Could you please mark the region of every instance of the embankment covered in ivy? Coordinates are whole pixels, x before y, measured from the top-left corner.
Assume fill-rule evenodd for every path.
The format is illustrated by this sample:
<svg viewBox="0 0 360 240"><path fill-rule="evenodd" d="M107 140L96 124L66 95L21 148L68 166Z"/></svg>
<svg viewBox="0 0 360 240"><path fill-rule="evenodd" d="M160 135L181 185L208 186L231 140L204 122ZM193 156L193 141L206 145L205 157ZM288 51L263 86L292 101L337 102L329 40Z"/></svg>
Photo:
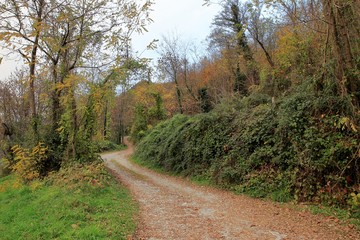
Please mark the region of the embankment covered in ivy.
<svg viewBox="0 0 360 240"><path fill-rule="evenodd" d="M277 201L287 201L291 200L319 202L352 206L354 209L358 208L359 200L356 196L359 187L360 175L359 136L356 122L360 121L352 112L347 101L342 98L325 95L320 97L308 90L303 86L291 95L275 100L264 94L253 94L247 97L229 100L219 105L211 112L192 116L178 115L157 125L138 143L135 156L143 161L147 161L170 172L175 172L187 176L193 176L205 178L218 185L240 192L244 192L256 197L269 197Z"/></svg>

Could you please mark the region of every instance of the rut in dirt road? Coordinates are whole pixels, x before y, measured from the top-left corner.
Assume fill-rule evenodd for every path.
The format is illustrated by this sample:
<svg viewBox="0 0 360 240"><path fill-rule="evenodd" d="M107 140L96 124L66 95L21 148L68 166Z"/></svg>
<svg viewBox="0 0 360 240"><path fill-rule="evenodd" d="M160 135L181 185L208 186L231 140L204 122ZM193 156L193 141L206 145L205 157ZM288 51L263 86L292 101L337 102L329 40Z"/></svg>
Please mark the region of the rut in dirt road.
<svg viewBox="0 0 360 240"><path fill-rule="evenodd" d="M120 152L104 154L102 156L111 172L126 186L130 189L135 199L140 203L140 221L136 232L132 239L213 239L242 239L246 240L259 239L263 240L272 239L276 240L287 239L355 239L360 239L360 234L353 228L340 225L336 219L314 216L307 212L299 212L285 207L281 207L274 203L250 198L243 196L237 196L231 193L205 187L196 186L183 179L163 175L138 166L129 161L128 156L133 152L130 144L128 149Z"/></svg>

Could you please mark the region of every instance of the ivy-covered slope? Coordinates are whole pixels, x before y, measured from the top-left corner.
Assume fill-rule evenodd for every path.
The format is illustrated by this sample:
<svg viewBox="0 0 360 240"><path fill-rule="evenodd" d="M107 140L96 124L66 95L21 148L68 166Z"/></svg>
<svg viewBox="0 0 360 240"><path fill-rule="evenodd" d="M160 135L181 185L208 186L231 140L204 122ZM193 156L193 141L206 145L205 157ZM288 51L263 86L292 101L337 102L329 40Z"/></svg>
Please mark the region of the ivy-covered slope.
<svg viewBox="0 0 360 240"><path fill-rule="evenodd" d="M359 189L360 174L359 139L358 129L356 123L360 119L353 115L348 103L339 97L323 96L317 96L303 87L291 95L275 101L270 96L262 94L253 94L245 98L225 101L211 112L192 116L178 115L157 125L138 143L135 156L143 161L147 161L166 170L188 176L195 176L205 178L215 184L241 192L245 192L257 197L269 197L279 201L287 201L291 200L333 203L358 207L358 199L354 195Z"/></svg>

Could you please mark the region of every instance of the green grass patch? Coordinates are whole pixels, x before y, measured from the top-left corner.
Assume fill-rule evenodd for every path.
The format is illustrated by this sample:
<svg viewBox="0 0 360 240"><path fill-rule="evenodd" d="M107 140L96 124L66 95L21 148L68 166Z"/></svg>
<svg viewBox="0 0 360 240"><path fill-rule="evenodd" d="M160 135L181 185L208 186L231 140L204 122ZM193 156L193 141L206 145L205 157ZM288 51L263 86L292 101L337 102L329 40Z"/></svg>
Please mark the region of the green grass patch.
<svg viewBox="0 0 360 240"><path fill-rule="evenodd" d="M348 210L332 206L316 205L310 205L306 207L310 210L308 211L312 212L314 214L318 214L326 216L332 216L337 218L347 223L353 224L359 231L360 229L360 218L356 216L357 217L352 216L352 212Z"/></svg>
<svg viewBox="0 0 360 240"><path fill-rule="evenodd" d="M133 155L130 158L130 160L134 163L138 165L152 170L159 173L166 173L168 175L175 175L175 173L171 172L169 172L165 171L162 167L157 165L153 162L149 161L146 161L140 158Z"/></svg>
<svg viewBox="0 0 360 240"><path fill-rule="evenodd" d="M200 186L204 186L219 187L217 186L212 183L210 178L206 176L200 175L202 176L198 175L200 176L191 176L190 179L192 182Z"/></svg>
<svg viewBox="0 0 360 240"><path fill-rule="evenodd" d="M106 171L102 164L93 164L89 165L75 165L52 175L44 180L32 182L28 185L24 185L14 176L10 176L0 179L0 225L1 239L107 239L125 239L134 232L136 226L135 219L137 207L127 190L118 184Z"/></svg>
<svg viewBox="0 0 360 240"><path fill-rule="evenodd" d="M132 162L138 165L152 170L156 172L161 173L172 176L184 176L178 173L171 172L167 171L163 168L161 166L157 166L154 162L148 161L143 160L136 156L132 155L130 159ZM195 175L197 176L191 176L186 178L197 185L201 186L205 186L220 187L215 185L214 185L209 177L205 176Z"/></svg>
<svg viewBox="0 0 360 240"><path fill-rule="evenodd" d="M221 187L217 185L212 182L211 181L210 177L204 175L188 176L187 177L179 173L172 172L166 171L163 167L159 166L158 166L153 162L144 160L139 158L134 155L132 155L130 159L132 162L140 166L153 170L153 171L171 176L183 177L187 179L193 183L199 186L207 186L216 188L220 188Z"/></svg>

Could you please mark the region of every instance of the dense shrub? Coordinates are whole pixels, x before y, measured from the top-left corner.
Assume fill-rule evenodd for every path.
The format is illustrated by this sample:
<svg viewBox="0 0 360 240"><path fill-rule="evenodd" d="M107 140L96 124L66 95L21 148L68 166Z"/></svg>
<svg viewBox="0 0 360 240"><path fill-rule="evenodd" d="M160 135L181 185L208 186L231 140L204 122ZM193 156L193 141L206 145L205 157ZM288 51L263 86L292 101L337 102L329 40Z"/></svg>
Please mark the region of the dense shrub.
<svg viewBox="0 0 360 240"><path fill-rule="evenodd" d="M21 179L27 182L38 178L44 175L44 166L48 159L47 154L49 149L42 143L40 143L34 147L30 150L31 149L24 149L17 145L13 146L11 149L14 154L14 159L12 160L3 159L3 163L13 172L18 175Z"/></svg>
<svg viewBox="0 0 360 240"><path fill-rule="evenodd" d="M95 141L94 144L94 148L97 153L104 152L104 151L119 150L125 147L123 146L125 145L119 145L111 141L107 140L103 140L99 141Z"/></svg>
<svg viewBox="0 0 360 240"><path fill-rule="evenodd" d="M351 197L350 193L359 191L359 137L356 117L352 116L345 98L323 95L317 96L302 85L290 95L274 100L269 96L262 94L253 94L239 100L230 99L215 107L213 111L191 117L179 115L156 126L140 142L137 147L136 156L144 161L148 161L166 170L189 176L204 176L219 185L241 192L246 192L258 197L269 197L279 201L287 201L294 199L301 201L325 201L329 203L346 204Z"/></svg>

